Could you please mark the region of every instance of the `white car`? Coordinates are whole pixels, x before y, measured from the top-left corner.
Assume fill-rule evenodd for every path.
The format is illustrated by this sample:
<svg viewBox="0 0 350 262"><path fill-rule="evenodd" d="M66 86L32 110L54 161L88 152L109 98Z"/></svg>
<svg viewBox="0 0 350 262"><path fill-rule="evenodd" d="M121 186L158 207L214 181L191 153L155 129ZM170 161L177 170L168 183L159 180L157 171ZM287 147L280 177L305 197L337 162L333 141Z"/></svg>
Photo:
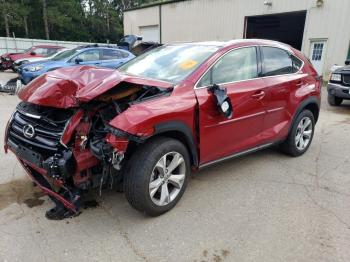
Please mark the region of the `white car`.
<svg viewBox="0 0 350 262"><path fill-rule="evenodd" d="M19 66L26 63L33 62L46 61L50 60L60 54L65 51L69 50L71 49L65 48L61 49L59 49L58 52L55 53L50 55L51 56L43 57L35 57L19 59L15 61L14 62L14 70L17 72Z"/></svg>

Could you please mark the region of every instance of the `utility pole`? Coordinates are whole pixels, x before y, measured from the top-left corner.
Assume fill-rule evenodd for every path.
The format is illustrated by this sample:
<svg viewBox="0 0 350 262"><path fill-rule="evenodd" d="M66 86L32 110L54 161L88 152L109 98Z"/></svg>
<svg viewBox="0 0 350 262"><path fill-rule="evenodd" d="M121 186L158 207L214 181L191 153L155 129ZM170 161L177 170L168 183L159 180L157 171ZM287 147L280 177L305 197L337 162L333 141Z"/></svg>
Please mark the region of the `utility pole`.
<svg viewBox="0 0 350 262"><path fill-rule="evenodd" d="M45 35L47 40L49 40L50 39L49 34L49 27L48 23L47 10L47 2L46 0L42 0L43 6L43 18L45 30Z"/></svg>

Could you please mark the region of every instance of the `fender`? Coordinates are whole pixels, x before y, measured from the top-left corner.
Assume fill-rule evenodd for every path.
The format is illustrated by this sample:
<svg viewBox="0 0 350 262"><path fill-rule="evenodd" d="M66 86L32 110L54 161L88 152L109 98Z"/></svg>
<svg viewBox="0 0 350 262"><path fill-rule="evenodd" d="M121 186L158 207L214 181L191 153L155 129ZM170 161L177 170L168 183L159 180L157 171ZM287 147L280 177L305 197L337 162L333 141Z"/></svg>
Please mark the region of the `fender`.
<svg viewBox="0 0 350 262"><path fill-rule="evenodd" d="M186 142L186 146L187 146L190 152L190 156L192 160L195 167L198 167L198 154L195 142L194 141L194 137L193 137L191 129L184 123L180 121L168 121L170 122L165 122L157 124L154 127L154 132L153 136L169 132L180 132L183 136Z"/></svg>
<svg viewBox="0 0 350 262"><path fill-rule="evenodd" d="M305 99L305 100L301 102L294 114L293 119L289 128L288 134L289 134L291 129L293 126L296 119L300 112L308 106L311 105L316 105L317 107L318 112L317 112L319 115L320 105L320 100L315 96L311 96ZM315 118L315 123L317 123L318 118L319 117Z"/></svg>

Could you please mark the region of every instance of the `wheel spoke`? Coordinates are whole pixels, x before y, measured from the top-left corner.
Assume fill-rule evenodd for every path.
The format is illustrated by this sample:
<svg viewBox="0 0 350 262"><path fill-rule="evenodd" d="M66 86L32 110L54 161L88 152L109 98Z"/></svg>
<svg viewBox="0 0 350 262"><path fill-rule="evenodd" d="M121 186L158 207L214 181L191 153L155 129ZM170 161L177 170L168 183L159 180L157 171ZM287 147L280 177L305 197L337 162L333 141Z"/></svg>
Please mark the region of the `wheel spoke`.
<svg viewBox="0 0 350 262"><path fill-rule="evenodd" d="M312 130L307 130L309 131L304 131L303 134L303 136L307 138L308 139L310 139L311 138Z"/></svg>
<svg viewBox="0 0 350 262"><path fill-rule="evenodd" d="M169 173L172 173L184 160L180 154L176 153L176 155L175 153L171 162L167 168Z"/></svg>
<svg viewBox="0 0 350 262"><path fill-rule="evenodd" d="M166 155L164 155L157 163L155 167L163 176L165 174L166 164Z"/></svg>
<svg viewBox="0 0 350 262"><path fill-rule="evenodd" d="M304 145L304 140L302 136L300 138L299 144L299 148L302 149L303 149Z"/></svg>
<svg viewBox="0 0 350 262"><path fill-rule="evenodd" d="M180 189L184 180L185 176L184 174L179 174L177 175L171 175L168 179L169 183L170 183L176 187L176 188Z"/></svg>
<svg viewBox="0 0 350 262"><path fill-rule="evenodd" d="M163 184L161 188L161 192L160 201L159 200L160 205L162 205L166 204L170 202L170 197L167 183Z"/></svg>
<svg viewBox="0 0 350 262"><path fill-rule="evenodd" d="M162 180L160 179L162 178L157 178L157 179L153 181L149 184L150 196L153 197L158 190L161 185Z"/></svg>
<svg viewBox="0 0 350 262"><path fill-rule="evenodd" d="M307 117L304 121L303 127L304 131L311 123L311 120L308 118Z"/></svg>

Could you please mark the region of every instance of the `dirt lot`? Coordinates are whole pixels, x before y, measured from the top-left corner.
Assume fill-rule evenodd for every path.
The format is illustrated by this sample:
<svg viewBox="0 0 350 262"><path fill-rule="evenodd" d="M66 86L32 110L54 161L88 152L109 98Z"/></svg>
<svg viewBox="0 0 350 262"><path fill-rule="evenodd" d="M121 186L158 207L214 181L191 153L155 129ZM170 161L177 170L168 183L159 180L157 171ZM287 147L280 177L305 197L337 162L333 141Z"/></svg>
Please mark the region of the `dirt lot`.
<svg viewBox="0 0 350 262"><path fill-rule="evenodd" d="M159 218L147 218L131 208L122 194L110 191L95 199L100 203L100 207L84 210L79 217L62 221L48 221L44 216L44 212L51 207L51 203L34 190L12 154L0 153L0 168L2 172L0 179L0 261L181 261L350 261L350 102L338 108L332 108L327 105L325 89L322 109L312 146L304 156L297 158L290 158L270 149L208 168L194 175L184 196L175 209ZM18 97L0 94L1 120L1 137L6 122L18 101ZM7 73L0 73L0 82L15 75Z"/></svg>

